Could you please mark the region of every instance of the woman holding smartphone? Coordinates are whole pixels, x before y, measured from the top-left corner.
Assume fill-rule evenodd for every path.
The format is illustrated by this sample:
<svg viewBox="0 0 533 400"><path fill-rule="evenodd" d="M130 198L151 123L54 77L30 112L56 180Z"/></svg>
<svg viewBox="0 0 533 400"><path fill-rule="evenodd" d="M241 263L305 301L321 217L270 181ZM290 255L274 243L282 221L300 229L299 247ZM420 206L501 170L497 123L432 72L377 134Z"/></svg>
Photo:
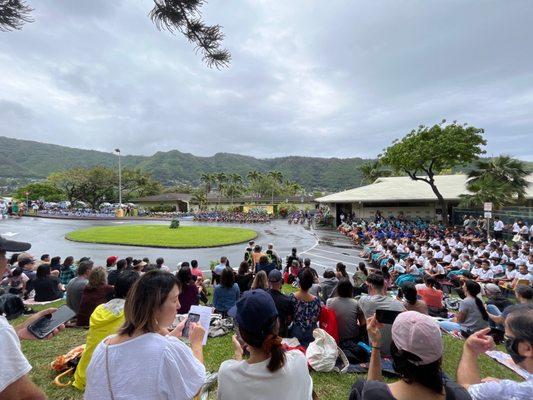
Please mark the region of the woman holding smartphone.
<svg viewBox="0 0 533 400"><path fill-rule="evenodd" d="M155 269L143 275L133 286L127 296L124 311L125 321L118 333L103 340L95 350L87 370L87 382L84 400L112 400L121 398L150 400L169 399L190 400L199 392L205 380L205 368L203 364L202 340L204 335L204 330L200 325L192 323L189 328L190 348L180 340L185 322L170 332L168 328L175 319L176 311L180 306L178 298L180 293L179 282L171 273Z"/></svg>

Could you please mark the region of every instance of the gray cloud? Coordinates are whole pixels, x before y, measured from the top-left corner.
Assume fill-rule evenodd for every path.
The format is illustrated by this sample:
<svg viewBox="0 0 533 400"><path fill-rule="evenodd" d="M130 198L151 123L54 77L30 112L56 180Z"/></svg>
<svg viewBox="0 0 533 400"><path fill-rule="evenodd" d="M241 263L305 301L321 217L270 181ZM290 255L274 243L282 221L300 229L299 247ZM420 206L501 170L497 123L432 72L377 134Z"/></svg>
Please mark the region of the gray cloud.
<svg viewBox="0 0 533 400"><path fill-rule="evenodd" d="M529 21L533 6L530 1L448 1L426 0L365 2L345 0L276 2L265 0L210 1L203 10L207 22L223 24L226 35L225 45L232 51L232 67L221 71L207 69L183 36L157 31L147 15L153 4L152 0L136 0L75 2L65 0L35 3L34 23L26 25L22 32L0 33L0 135L109 151L119 145L125 153L146 154L174 149L205 156L221 151L264 157L290 154L320 156L354 156L373 157L392 141L422 123L431 124L445 118L469 123L486 129L488 154L509 153L525 159L533 159L531 146L523 146L533 138L533 55L528 48L533 29Z"/></svg>

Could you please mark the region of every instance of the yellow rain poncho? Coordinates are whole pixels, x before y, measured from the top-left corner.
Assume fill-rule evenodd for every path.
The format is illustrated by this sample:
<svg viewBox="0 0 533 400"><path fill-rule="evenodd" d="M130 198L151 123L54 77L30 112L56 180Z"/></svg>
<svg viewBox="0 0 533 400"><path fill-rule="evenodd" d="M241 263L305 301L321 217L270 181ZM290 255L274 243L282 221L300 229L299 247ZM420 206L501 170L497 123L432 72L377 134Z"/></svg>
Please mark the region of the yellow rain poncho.
<svg viewBox="0 0 533 400"><path fill-rule="evenodd" d="M108 302L100 305L95 309L90 318L90 325L87 336L86 346L75 372L73 386L82 391L85 389L86 381L86 370L91 360L92 354L99 343L108 336L116 333L118 329L124 322L124 299L113 299Z"/></svg>

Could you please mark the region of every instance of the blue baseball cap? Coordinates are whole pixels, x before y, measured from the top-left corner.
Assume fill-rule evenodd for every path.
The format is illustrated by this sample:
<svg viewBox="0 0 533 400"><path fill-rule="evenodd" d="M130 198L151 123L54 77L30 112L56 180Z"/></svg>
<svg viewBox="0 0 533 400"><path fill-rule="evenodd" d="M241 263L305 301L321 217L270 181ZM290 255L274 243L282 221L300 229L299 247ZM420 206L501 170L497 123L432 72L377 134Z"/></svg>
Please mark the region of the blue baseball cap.
<svg viewBox="0 0 533 400"><path fill-rule="evenodd" d="M228 315L234 318L241 329L242 328L245 332L256 333L261 333L262 330L266 328L265 325L274 318L279 315L271 295L262 289L255 289L244 292L243 296L238 300L235 306L228 311Z"/></svg>

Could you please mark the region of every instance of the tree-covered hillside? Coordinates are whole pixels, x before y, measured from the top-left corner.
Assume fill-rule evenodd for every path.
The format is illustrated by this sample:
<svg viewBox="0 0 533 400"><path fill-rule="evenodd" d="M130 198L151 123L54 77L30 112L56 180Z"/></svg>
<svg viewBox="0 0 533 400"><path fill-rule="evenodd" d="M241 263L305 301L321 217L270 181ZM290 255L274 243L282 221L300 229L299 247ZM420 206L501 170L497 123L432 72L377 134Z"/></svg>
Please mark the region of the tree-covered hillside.
<svg viewBox="0 0 533 400"><path fill-rule="evenodd" d="M365 160L358 158L339 159L335 158L301 157L296 156L262 159L236 154L218 153L210 157L201 157L175 150L164 152L158 152L151 156L122 156L122 165L131 168L139 168L152 174L154 178L166 185L181 184L199 185L201 173L237 173L244 176L250 171L266 172L272 170L280 171L287 178L297 182L308 190L320 190L333 191L361 185L361 175L358 168ZM14 139L0 136L0 177L33 178L44 178L52 173L78 167L90 167L98 165L112 167L117 165L117 157L111 153L73 148L31 141Z"/></svg>

